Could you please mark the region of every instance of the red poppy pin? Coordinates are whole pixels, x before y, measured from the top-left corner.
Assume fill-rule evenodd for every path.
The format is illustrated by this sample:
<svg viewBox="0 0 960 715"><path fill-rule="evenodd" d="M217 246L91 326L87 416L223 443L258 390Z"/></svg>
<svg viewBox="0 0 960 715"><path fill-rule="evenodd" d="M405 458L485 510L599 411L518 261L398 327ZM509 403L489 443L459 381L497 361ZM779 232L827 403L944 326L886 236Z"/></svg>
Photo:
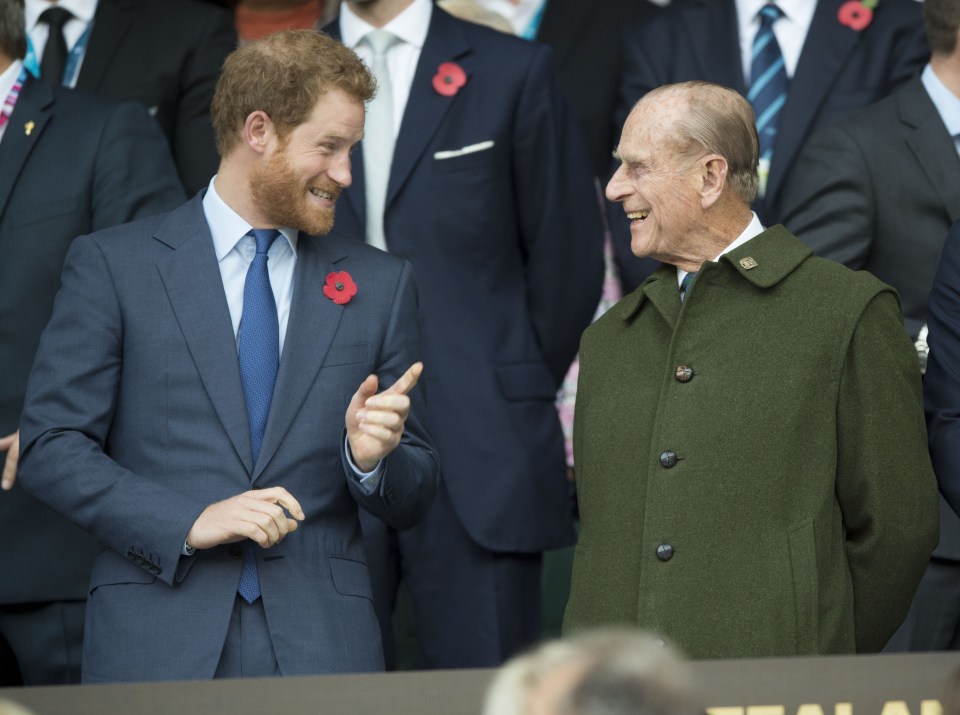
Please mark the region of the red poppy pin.
<svg viewBox="0 0 960 715"><path fill-rule="evenodd" d="M432 80L433 87L438 94L449 97L453 96L467 83L467 76L463 69L457 64L453 62L445 62L440 64L435 75Z"/></svg>
<svg viewBox="0 0 960 715"><path fill-rule="evenodd" d="M327 275L323 291L324 295L338 305L343 305L349 302L357 292L357 287L352 278L345 270L338 272L333 272Z"/></svg>
<svg viewBox="0 0 960 715"><path fill-rule="evenodd" d="M843 25L857 32L864 30L871 22L873 18L873 12L880 0L849 0L840 6L838 13L838 21Z"/></svg>

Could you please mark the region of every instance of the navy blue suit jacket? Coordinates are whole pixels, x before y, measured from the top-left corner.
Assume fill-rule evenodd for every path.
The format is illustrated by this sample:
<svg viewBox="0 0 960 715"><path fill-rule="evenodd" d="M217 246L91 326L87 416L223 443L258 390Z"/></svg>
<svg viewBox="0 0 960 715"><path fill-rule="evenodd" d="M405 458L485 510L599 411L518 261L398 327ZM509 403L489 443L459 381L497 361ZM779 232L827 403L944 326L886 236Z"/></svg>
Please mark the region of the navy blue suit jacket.
<svg viewBox="0 0 960 715"><path fill-rule="evenodd" d="M924 383L924 396L931 458L942 495L955 512L960 516L960 220L952 225L945 241L928 302L928 344L930 349Z"/></svg>
<svg viewBox="0 0 960 715"><path fill-rule="evenodd" d="M558 87L551 49L457 19L435 7L395 146L385 213L385 236L390 252L411 262L419 292L431 431L437 445L447 489L457 513L471 537L487 550L534 553L573 542L561 429L554 405L555 394L597 306L602 282L602 227L589 159L575 117ZM333 233L356 239L365 236L363 159L354 158L353 186L343 192ZM452 98L438 94L431 84L439 64L454 61L466 72L467 82ZM489 148L447 158L441 154L484 143ZM339 37L337 26L327 30Z"/></svg>
<svg viewBox="0 0 960 715"><path fill-rule="evenodd" d="M850 111L874 103L919 72L929 57L919 4L913 0L882 0L875 10L871 25L859 32L840 24L837 14L844 0L819 0L790 86L789 98L782 111L765 196L753 205L764 226L771 226L781 222L783 184L803 144L815 128L828 124ZM631 107L646 93L660 85L691 80L705 80L733 88L745 95L748 88L743 73L735 0L675 0L651 20L628 34L627 58L617 120L620 129ZM636 275L640 262L630 254L626 220L617 215L616 245L629 290L640 283L645 275Z"/></svg>
<svg viewBox="0 0 960 715"><path fill-rule="evenodd" d="M357 503L399 529L412 524L430 507L440 472L421 423L423 389L414 389L410 417L400 446L385 460L380 492L367 496L343 460L344 416L349 400L367 375L376 372L384 386L391 384L420 356L415 293L408 264L364 245L328 237L302 237L298 243L294 294L274 396L258 461L254 466L234 335L213 245L199 196L173 212L76 239L66 259L63 282L29 382L22 424L21 482L25 488L94 534L101 544L91 575L83 659L83 681L212 678L227 632L241 568L239 545L226 545L180 556L189 529L206 506L253 488L283 486L300 501L307 519L271 550L256 549L263 604L281 673L286 675L383 669L382 651L357 516ZM327 274L348 270L359 290L346 305L336 305L321 293Z"/></svg>

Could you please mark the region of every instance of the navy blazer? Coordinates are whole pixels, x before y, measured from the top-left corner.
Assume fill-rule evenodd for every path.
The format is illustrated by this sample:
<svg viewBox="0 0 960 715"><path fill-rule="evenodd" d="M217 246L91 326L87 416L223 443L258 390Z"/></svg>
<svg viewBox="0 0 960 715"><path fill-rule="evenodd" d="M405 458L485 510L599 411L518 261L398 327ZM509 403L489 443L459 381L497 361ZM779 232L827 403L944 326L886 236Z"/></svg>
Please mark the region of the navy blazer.
<svg viewBox="0 0 960 715"><path fill-rule="evenodd" d="M165 211L183 202L184 195L162 134L143 108L133 103L119 104L65 88L54 88L28 76L0 144L0 253L0 326L0 436L15 432L19 423L27 380L43 328L50 318L65 256L72 241L79 235ZM0 492L0 541L18 546L0 551L0 598L0 604L84 599L95 546L89 536L16 486L11 492Z"/></svg>
<svg viewBox="0 0 960 715"><path fill-rule="evenodd" d="M561 428L554 404L556 393L598 304L602 280L602 224L589 159L575 118L557 84L551 49L457 19L435 6L396 142L386 201L385 236L390 252L411 262L419 291L430 422L443 468L444 484L468 533L482 548L505 552L537 552L573 542ZM362 240L365 221L363 159L354 158L353 185L344 192L332 233ZM431 80L443 62L456 62L466 73L467 83L451 98L434 91ZM339 38L337 25L326 29ZM479 150L459 154L467 146Z"/></svg>
<svg viewBox="0 0 960 715"><path fill-rule="evenodd" d="M860 32L839 23L838 10L845 0L818 0L780 119L765 196L754 203L754 209L766 227L782 222L782 187L804 142L815 128L828 124L850 111L874 103L919 72L929 57L919 3L914 0L882 0L874 11L872 23ZM705 80L733 88L745 95L748 87L743 74L735 0L675 0L653 19L628 34L627 63L616 120L620 129L631 107L647 92L661 85L691 80ZM635 275L639 261L629 253L628 222L618 215L615 234L618 257L626 267L627 289L637 286L645 275Z"/></svg>
<svg viewBox="0 0 960 715"><path fill-rule="evenodd" d="M280 670L284 675L377 670L383 667L379 628L374 614L357 513L357 503L399 529L412 524L428 509L438 484L439 469L422 425L423 389L416 388L402 444L387 458L380 492L367 496L344 461L344 415L350 399L367 375L377 372L383 386L391 384L420 356L414 288L408 264L363 245L328 237L302 237L298 243L294 296L272 405L258 461L254 466L234 335L213 245L199 197L168 214L79 238L72 244L51 321L43 336L29 384L22 424L21 482L26 489L95 534L101 544L91 575L83 660L83 681L212 678L224 644L241 568L239 545L225 545L182 557L180 552L189 529L206 506L252 488L283 486L300 501L307 519L271 550L256 549L263 604ZM327 274L348 270L359 289L346 305L336 305L321 293Z"/></svg>

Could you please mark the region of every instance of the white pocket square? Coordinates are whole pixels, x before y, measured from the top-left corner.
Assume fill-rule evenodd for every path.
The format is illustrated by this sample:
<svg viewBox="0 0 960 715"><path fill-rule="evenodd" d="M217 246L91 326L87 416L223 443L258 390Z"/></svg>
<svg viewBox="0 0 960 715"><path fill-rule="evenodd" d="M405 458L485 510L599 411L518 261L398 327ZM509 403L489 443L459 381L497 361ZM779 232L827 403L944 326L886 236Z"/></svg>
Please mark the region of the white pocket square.
<svg viewBox="0 0 960 715"><path fill-rule="evenodd" d="M493 148L494 144L494 140L488 140L482 142L466 146L460 149L456 150L439 151L434 154L434 159L440 160L453 158Z"/></svg>

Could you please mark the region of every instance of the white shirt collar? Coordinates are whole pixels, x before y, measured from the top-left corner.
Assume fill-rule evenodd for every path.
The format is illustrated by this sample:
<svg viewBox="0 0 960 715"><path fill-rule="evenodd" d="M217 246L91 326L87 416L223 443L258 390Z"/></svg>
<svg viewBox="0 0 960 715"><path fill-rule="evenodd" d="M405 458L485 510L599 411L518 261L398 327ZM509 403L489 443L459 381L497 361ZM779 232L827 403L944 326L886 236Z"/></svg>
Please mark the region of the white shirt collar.
<svg viewBox="0 0 960 715"><path fill-rule="evenodd" d="M25 0L25 17L28 30L36 26L42 12L55 4L70 11L76 18L86 24L90 23L95 16L98 0L59 0L54 4L46 0Z"/></svg>
<svg viewBox="0 0 960 715"><path fill-rule="evenodd" d="M225 203L216 191L215 186L216 175L211 180L202 201L203 209L212 237L218 262L222 260L252 228L251 224L244 219ZM281 227L280 232L287 240L292 251L296 255L298 232L295 228Z"/></svg>
<svg viewBox="0 0 960 715"><path fill-rule="evenodd" d="M755 213L751 211L751 221L741 234L732 242L721 251L712 261L717 262L724 255L734 250L765 230L759 219ZM677 273L678 287L681 283L688 272L678 267Z"/></svg>
<svg viewBox="0 0 960 715"><path fill-rule="evenodd" d="M382 28L396 35L401 41L422 49L425 42L432 14L433 3L429 0L413 0L412 3ZM348 47L355 48L367 34L376 28L360 18L352 11L349 2L342 2L340 9L340 28L343 44Z"/></svg>
<svg viewBox="0 0 960 715"><path fill-rule="evenodd" d="M949 90L941 81L928 62L921 76L921 80L925 89L930 97L947 130L951 137L956 137L960 132L960 99Z"/></svg>

